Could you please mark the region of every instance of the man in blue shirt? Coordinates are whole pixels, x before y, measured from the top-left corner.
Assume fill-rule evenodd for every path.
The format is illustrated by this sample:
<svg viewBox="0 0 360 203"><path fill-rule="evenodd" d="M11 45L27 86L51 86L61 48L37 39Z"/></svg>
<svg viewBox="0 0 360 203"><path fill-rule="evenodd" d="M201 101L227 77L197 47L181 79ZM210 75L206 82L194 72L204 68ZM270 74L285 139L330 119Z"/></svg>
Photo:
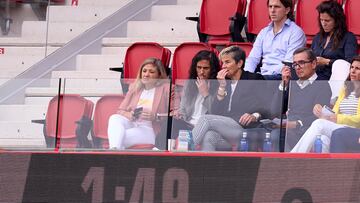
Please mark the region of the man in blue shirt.
<svg viewBox="0 0 360 203"><path fill-rule="evenodd" d="M281 79L281 72L283 65L281 61L292 62L293 53L297 48L304 47L306 42L306 38L302 29L293 22L292 4L292 0L268 0L267 2L271 23L260 31L254 43L249 56L246 61L245 70L253 73L262 59L262 63L260 69L263 76L267 79Z"/></svg>

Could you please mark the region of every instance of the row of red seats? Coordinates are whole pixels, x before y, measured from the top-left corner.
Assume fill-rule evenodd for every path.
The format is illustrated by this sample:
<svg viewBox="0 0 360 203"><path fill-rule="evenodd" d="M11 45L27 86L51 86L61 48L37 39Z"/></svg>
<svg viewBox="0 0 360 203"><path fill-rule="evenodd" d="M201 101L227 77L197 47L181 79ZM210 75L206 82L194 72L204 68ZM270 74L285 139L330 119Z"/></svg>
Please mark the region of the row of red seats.
<svg viewBox="0 0 360 203"><path fill-rule="evenodd" d="M66 94L58 96L51 99L48 106L46 117L44 124L44 135L48 147L56 149L63 148L68 148L72 149L79 148L108 148L107 131L109 117L116 112L124 97L124 95L106 95L99 99L96 104L93 118L92 119L94 104L92 101L88 100L77 94ZM88 141L87 136L92 128L91 132L94 146Z"/></svg>
<svg viewBox="0 0 360 203"><path fill-rule="evenodd" d="M245 24L245 11L247 0L220 1L216 0L203 0L199 17L189 17L186 19L197 21L198 23L198 32L200 41L212 44L222 44L231 41L242 41L241 35L240 33ZM314 23L314 19L317 19L317 15L316 6L320 4L323 0L294 0L294 6L296 2L296 22L304 31L309 40L307 44L311 44L312 38L319 30L317 23ZM247 19L247 27L246 31L248 40L252 42L255 36L270 22L268 17L267 0L250 0ZM350 31L357 35L359 45L360 43L360 21L356 20L360 17L360 13L356 11L360 6L360 0L347 0L344 2L345 14L347 17L347 25ZM341 4L343 4L343 0L336 0Z"/></svg>
<svg viewBox="0 0 360 203"><path fill-rule="evenodd" d="M46 117L46 121L40 123L45 123L44 134L49 147L61 148L86 148L90 146L86 137L90 129L89 122L93 118L92 125L93 123L93 142L95 148L108 148L107 135L108 120L110 116L116 112L125 95L106 95L99 99L95 107L94 116L92 116L94 106L93 102L87 100L79 95L66 94L55 97L49 103ZM123 70L123 74L126 79L136 78L137 73L141 63L147 58L154 57L161 59L166 66L169 66L171 51L155 42L139 42L131 45L126 52ZM199 50L211 50L217 52L217 50L207 44L200 42L188 42L179 45L175 50L172 63L172 79L173 83L178 79L188 79L188 72L192 59ZM251 43L228 43L227 46L235 44L242 47L248 55L252 47ZM55 147L55 138L57 138L57 144ZM85 138L79 141L79 137Z"/></svg>
<svg viewBox="0 0 360 203"><path fill-rule="evenodd" d="M125 55L124 66L121 68L111 68L109 69L122 72L122 78L136 78L137 73L140 66L143 61L149 57L153 57L161 59L165 67L169 67L171 55L171 51L157 43L153 42L136 42L129 47ZM181 44L175 49L172 62L171 74L171 78L175 81L177 79L188 79L188 69L191 65L191 61L195 54L201 50L208 50L216 52L218 51L215 48L205 43L199 42L186 42ZM247 56L252 48L252 43L238 43L228 42L225 46L235 45L235 44L243 48Z"/></svg>

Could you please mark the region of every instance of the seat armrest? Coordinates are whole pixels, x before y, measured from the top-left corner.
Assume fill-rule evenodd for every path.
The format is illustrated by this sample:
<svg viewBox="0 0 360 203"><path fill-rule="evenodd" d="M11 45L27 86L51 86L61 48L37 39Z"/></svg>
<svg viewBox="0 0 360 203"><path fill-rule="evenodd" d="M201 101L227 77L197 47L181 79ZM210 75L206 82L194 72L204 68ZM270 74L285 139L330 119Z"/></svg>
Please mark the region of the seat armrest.
<svg viewBox="0 0 360 203"><path fill-rule="evenodd" d="M36 120L31 120L32 123L43 124L45 124L45 119L40 119Z"/></svg>
<svg viewBox="0 0 360 203"><path fill-rule="evenodd" d="M186 20L194 21L198 22L199 21L199 17L186 17Z"/></svg>

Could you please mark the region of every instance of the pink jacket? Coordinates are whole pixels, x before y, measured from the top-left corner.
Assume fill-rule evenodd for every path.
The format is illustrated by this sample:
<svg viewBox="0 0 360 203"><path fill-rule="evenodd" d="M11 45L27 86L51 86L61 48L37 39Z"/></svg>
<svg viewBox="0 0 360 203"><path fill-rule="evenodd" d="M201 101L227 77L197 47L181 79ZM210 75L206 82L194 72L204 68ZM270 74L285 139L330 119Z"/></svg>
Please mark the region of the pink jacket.
<svg viewBox="0 0 360 203"><path fill-rule="evenodd" d="M167 83L159 85L155 88L155 92L154 99L152 106L152 111L155 115L159 113L162 114L168 113L169 99L169 95L170 85ZM136 108L141 95L143 89L137 90L134 87L134 85L130 85L129 90L120 106L119 105L119 110L128 111L132 111ZM160 132L160 128L161 120L159 121L152 121L152 122L154 129L155 134L157 134Z"/></svg>

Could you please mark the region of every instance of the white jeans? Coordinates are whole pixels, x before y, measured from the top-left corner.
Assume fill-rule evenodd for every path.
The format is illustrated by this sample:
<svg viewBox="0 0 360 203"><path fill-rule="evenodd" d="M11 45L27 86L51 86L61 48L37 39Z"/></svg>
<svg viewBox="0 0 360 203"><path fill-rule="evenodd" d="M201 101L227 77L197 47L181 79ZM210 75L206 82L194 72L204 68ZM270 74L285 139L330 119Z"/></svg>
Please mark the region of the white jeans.
<svg viewBox="0 0 360 203"><path fill-rule="evenodd" d="M329 149L331 137L333 131L339 128L345 127L345 125L341 125L325 119L316 119L311 125L291 151L292 152L298 152L300 153L309 152L312 148L316 139L317 135L321 135L322 145L322 152L327 153L329 152Z"/></svg>
<svg viewBox="0 0 360 203"><path fill-rule="evenodd" d="M130 147L137 144L155 144L155 134L153 128L149 126L136 122L136 123L129 120L123 116L118 114L114 114L109 118L108 129L109 148L112 149L116 148L117 149L122 149Z"/></svg>

